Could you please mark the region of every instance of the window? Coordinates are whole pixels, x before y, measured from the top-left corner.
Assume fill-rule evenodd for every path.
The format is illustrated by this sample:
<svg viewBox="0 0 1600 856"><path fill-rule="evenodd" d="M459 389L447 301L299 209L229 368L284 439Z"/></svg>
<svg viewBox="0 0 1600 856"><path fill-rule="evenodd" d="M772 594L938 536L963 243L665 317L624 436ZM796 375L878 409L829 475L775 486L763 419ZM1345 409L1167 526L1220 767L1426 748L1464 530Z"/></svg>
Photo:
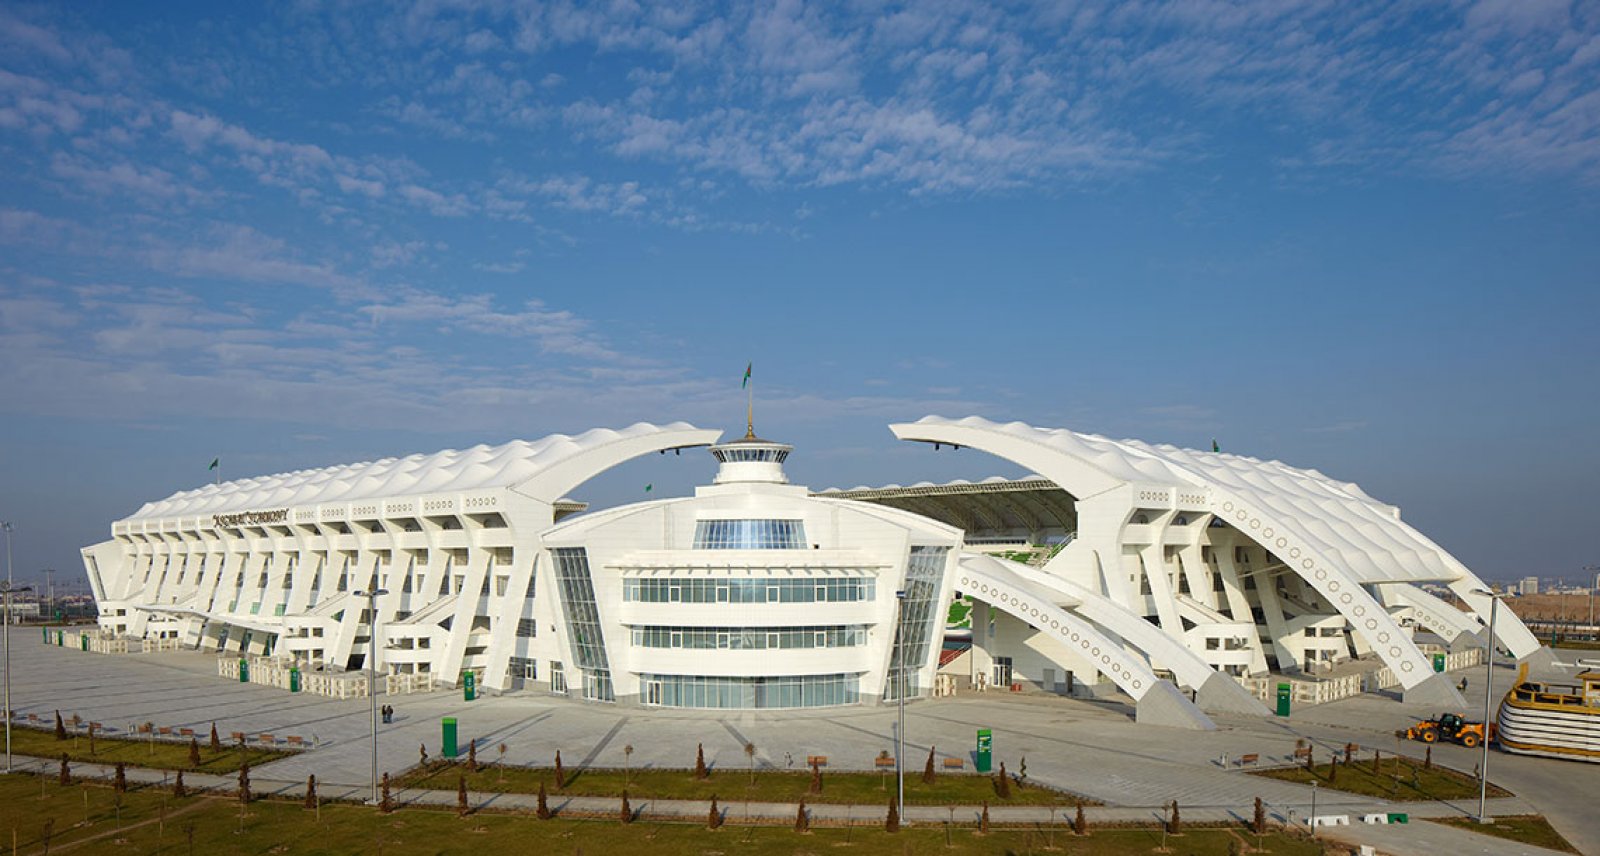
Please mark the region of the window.
<svg viewBox="0 0 1600 856"><path fill-rule="evenodd" d="M568 634L583 675L585 698L607 701L614 701L608 660L585 549L581 548L558 548L552 551L555 562L555 572Z"/></svg>
<svg viewBox="0 0 1600 856"><path fill-rule="evenodd" d="M875 578L870 576L840 576L813 579L719 578L701 578L689 579L673 577L627 578L623 579L623 598L625 602L742 603L748 604L767 603L856 602L875 600Z"/></svg>
<svg viewBox="0 0 1600 856"><path fill-rule="evenodd" d="M512 656L508 669L508 677L529 680L537 680L537 663L535 659Z"/></svg>
<svg viewBox="0 0 1600 856"><path fill-rule="evenodd" d="M651 648L758 650L860 647L867 643L867 625L837 625L833 626L752 628L748 627L700 627L634 626L630 631L632 646Z"/></svg>
<svg viewBox="0 0 1600 856"><path fill-rule="evenodd" d="M885 699L893 699L903 683L907 695L918 695L918 678L927 660L935 626L943 617L936 614L941 583L949 547L914 546L910 549L905 577L905 596L901 605L885 688ZM904 679L899 675L904 668Z"/></svg>
<svg viewBox="0 0 1600 856"><path fill-rule="evenodd" d="M517 625L516 636L523 638L533 638L537 636L536 619L520 619Z"/></svg>
<svg viewBox="0 0 1600 856"><path fill-rule="evenodd" d="M741 677L643 674L641 678L647 703L668 707L711 709L764 709L836 706L855 703L858 699L859 674Z"/></svg>
<svg viewBox="0 0 1600 856"><path fill-rule="evenodd" d="M806 549L806 541L802 520L771 520L731 519L727 520L704 520L696 522L693 549Z"/></svg>
<svg viewBox="0 0 1600 856"><path fill-rule="evenodd" d="M496 596L504 596L507 592L509 581L509 577L505 576L496 576L495 581L495 592Z"/></svg>

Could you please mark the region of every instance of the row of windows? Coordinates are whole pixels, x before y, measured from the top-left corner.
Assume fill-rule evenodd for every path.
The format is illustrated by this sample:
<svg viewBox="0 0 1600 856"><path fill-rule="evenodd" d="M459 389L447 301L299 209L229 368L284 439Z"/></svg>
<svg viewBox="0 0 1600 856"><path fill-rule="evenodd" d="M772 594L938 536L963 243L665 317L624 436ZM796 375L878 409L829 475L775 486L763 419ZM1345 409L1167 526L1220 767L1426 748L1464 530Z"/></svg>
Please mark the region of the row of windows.
<svg viewBox="0 0 1600 856"><path fill-rule="evenodd" d="M805 549L807 545L802 521L777 519L725 519L721 520L702 520L697 522L693 542L693 549Z"/></svg>
<svg viewBox="0 0 1600 856"><path fill-rule="evenodd" d="M713 455L721 462L768 462L783 463L790 451L786 449L725 447L713 450Z"/></svg>
<svg viewBox="0 0 1600 856"><path fill-rule="evenodd" d="M755 650L766 649L799 649L857 647L867 643L867 629L864 624L839 626L805 627L742 628L640 626L632 628L632 644L637 647L659 648Z"/></svg>
<svg viewBox="0 0 1600 856"><path fill-rule="evenodd" d="M740 603L790 603L871 601L875 599L875 577L831 577L812 579L727 579L627 578L623 580L623 598L625 602Z"/></svg>
<svg viewBox="0 0 1600 856"><path fill-rule="evenodd" d="M749 709L819 707L852 704L858 701L859 674L753 677L687 676L685 675L641 675L641 699L645 704L668 707L720 709Z"/></svg>

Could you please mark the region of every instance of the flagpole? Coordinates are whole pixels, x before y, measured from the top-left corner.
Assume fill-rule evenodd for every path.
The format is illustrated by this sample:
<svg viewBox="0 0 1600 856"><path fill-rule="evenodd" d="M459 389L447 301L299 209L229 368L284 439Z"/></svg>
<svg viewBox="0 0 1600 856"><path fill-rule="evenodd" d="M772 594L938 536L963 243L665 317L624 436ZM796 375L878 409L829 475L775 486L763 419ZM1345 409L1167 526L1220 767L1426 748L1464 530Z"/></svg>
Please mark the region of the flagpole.
<svg viewBox="0 0 1600 856"><path fill-rule="evenodd" d="M755 439L753 427L753 392L752 373L753 363L748 363L744 381L744 385L747 391L747 432L746 439Z"/></svg>

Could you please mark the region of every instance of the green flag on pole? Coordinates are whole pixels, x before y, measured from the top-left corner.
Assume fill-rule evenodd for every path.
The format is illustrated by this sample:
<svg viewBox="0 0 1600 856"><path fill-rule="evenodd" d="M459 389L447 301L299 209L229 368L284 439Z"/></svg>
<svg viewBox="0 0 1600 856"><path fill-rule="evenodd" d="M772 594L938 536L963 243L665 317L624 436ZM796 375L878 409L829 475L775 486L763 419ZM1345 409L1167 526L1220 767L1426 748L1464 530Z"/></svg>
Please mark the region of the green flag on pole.
<svg viewBox="0 0 1600 856"><path fill-rule="evenodd" d="M212 462L208 465L208 471L212 471L216 470L219 466L220 458L214 458Z"/></svg>
<svg viewBox="0 0 1600 856"><path fill-rule="evenodd" d="M741 389L746 388L751 378L753 363L747 363L747 368L743 376L741 385Z"/></svg>
<svg viewBox="0 0 1600 856"><path fill-rule="evenodd" d="M644 490L646 493L651 492L653 487L653 483L645 485Z"/></svg>
<svg viewBox="0 0 1600 856"><path fill-rule="evenodd" d="M1220 447L1216 439L1213 438L1212 445L1212 451L1215 453L1220 453Z"/></svg>

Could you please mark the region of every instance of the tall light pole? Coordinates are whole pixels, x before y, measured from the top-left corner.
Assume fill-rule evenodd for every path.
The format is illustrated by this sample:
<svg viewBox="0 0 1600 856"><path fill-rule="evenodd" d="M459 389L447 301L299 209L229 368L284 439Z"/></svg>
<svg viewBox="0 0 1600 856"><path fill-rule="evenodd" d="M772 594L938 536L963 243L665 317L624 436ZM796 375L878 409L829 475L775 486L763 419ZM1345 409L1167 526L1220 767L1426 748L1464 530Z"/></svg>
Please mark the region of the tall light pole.
<svg viewBox="0 0 1600 856"><path fill-rule="evenodd" d="M368 600L371 631L367 661L368 669L368 687L371 715L371 805L380 803L378 767L378 711L376 699L375 682L378 652L380 649L378 631L378 616L376 600L379 596L389 594L386 589L376 588L366 592L357 591L352 594L357 597L363 597Z"/></svg>
<svg viewBox="0 0 1600 856"><path fill-rule="evenodd" d="M8 585L12 584L12 551L11 547L13 524L8 521L0 521L0 529L4 532L6 544L6 573L7 577L6 581Z"/></svg>
<svg viewBox="0 0 1600 856"><path fill-rule="evenodd" d="M44 569L44 573L46 580L47 597L45 621L47 624L54 618L53 601L53 576L56 572L55 569Z"/></svg>
<svg viewBox="0 0 1600 856"><path fill-rule="evenodd" d="M10 607L12 593L19 591L32 591L31 586L24 586L14 590L9 580L0 590L3 595L4 611L4 627L0 632L3 636L4 660L4 700L6 761L5 770L7 774L12 773L12 757L11 734L12 709L10 702L10 690L11 668L9 658L9 629L11 621Z"/></svg>
<svg viewBox="0 0 1600 856"><path fill-rule="evenodd" d="M1491 598L1491 610L1485 649L1485 696L1483 721L1484 725L1484 738L1482 742L1482 756L1480 766L1480 797L1478 811L1478 820L1480 824L1493 822L1486 815L1487 771L1490 737L1492 733L1492 727L1490 723L1490 707L1493 697L1492 683L1495 646L1495 629L1498 603L1503 595L1484 589L1477 589L1476 594L1485 595Z"/></svg>
<svg viewBox="0 0 1600 856"><path fill-rule="evenodd" d="M905 716L904 709L906 685L905 665L908 636L904 622L904 609L907 593L905 589L896 590L897 606L896 610L897 616L896 620L898 643L897 714L898 719L896 749L897 797L897 814L901 823L905 823L904 804L904 774L903 765L905 738Z"/></svg>

